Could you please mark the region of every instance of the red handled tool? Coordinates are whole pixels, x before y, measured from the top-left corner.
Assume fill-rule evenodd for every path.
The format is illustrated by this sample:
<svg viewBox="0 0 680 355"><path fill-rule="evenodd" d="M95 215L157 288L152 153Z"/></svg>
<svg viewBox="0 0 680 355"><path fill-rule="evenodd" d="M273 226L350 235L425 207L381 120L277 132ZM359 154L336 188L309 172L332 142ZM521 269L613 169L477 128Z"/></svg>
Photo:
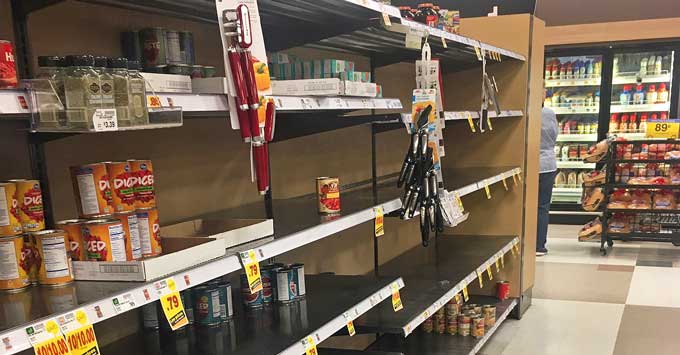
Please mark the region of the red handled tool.
<svg viewBox="0 0 680 355"><path fill-rule="evenodd" d="M239 52L234 48L230 48L228 51L228 58L236 92L236 98L238 119L242 138L247 142L251 140L251 131L249 121L249 116L248 111L249 107L248 102L248 94L246 90L245 81L243 74Z"/></svg>
<svg viewBox="0 0 680 355"><path fill-rule="evenodd" d="M273 101L269 100L266 105L266 115L264 131L264 141L253 143L253 159L255 163L255 168L257 179L258 190L261 195L264 195L269 189L270 178L269 171L268 143L272 141L273 139L275 127L275 106Z"/></svg>

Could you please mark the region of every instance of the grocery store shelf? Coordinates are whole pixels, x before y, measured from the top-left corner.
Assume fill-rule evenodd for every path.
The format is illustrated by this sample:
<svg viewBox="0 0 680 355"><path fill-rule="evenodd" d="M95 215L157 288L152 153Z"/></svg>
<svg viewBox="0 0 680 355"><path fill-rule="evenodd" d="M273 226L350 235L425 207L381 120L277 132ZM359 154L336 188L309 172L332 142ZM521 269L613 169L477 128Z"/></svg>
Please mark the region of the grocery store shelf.
<svg viewBox="0 0 680 355"><path fill-rule="evenodd" d="M635 140L648 139L650 138L646 138L646 133L642 132L638 133L615 133L613 134L620 138L624 138L628 140Z"/></svg>
<svg viewBox="0 0 680 355"><path fill-rule="evenodd" d="M444 187L450 192L457 192L462 197L476 191L483 190L485 186L489 186L502 181L504 179L512 178L513 175L521 174L521 168L511 167L470 167L468 168L446 168L442 171L444 182Z"/></svg>
<svg viewBox="0 0 680 355"><path fill-rule="evenodd" d="M470 236L442 235L436 240L436 248L416 247L395 258L378 269L380 275L402 275L407 286L400 294L405 309L395 314L391 307L379 306L357 321L354 326L360 331L398 334L404 336L411 334L421 323L449 301L465 287L476 279L481 272L486 279L486 269L491 266L514 246L519 243L519 238L510 236Z"/></svg>
<svg viewBox="0 0 680 355"><path fill-rule="evenodd" d="M292 111L329 110L348 110L379 109L399 110L403 109L402 103L399 99L381 98L351 97L330 97L308 96L273 96L274 101L277 106L277 110L281 112Z"/></svg>
<svg viewBox="0 0 680 355"><path fill-rule="evenodd" d="M476 111L445 111L445 120L448 121L463 120L467 120L469 116L473 119L478 120L480 116L480 113ZM489 111L489 118L500 118L521 117L525 114L520 110L507 110L505 111L501 111L501 115L497 115L495 111Z"/></svg>
<svg viewBox="0 0 680 355"><path fill-rule="evenodd" d="M440 355L444 354L459 355L472 355L478 353L481 349L507 318L512 310L516 307L518 303L517 299L511 298L500 302L496 299L491 297L477 296L471 296L471 302L478 304L496 304L496 324L487 330L482 338L474 338L470 336L464 337L457 335L440 334L419 332L407 338L392 334L387 334L381 337L373 344L368 348L372 350L395 351L401 351L407 355Z"/></svg>
<svg viewBox="0 0 680 355"><path fill-rule="evenodd" d="M613 209L607 208L606 212L615 213L638 214L636 213L659 214L680 214L680 209Z"/></svg>
<svg viewBox="0 0 680 355"><path fill-rule="evenodd" d="M581 187L572 187L568 188L562 187L553 187L552 200L554 202L569 202L580 203L583 190Z"/></svg>
<svg viewBox="0 0 680 355"><path fill-rule="evenodd" d="M570 106L556 107L552 106L548 108L553 110L556 115L582 114L599 114L599 106Z"/></svg>
<svg viewBox="0 0 680 355"><path fill-rule="evenodd" d="M545 80L545 88L558 87L570 87L597 86L601 86L601 77L594 77L592 78L566 79L553 79Z"/></svg>
<svg viewBox="0 0 680 355"><path fill-rule="evenodd" d="M597 164L593 163L585 163L581 161L559 161L558 159L557 163L557 167L560 169L595 169Z"/></svg>
<svg viewBox="0 0 680 355"><path fill-rule="evenodd" d="M214 327L191 326L178 334L166 334L162 332L140 332L116 342L102 349L102 354L121 355L163 354L174 353L171 349L182 350L179 354L210 354L261 355L268 354L295 355L306 354L302 341L309 336L313 336L316 346L346 326L348 321L353 320L392 296L392 284L396 283L400 289L405 286L403 280L397 277L381 278L361 276L311 275L305 275L306 297L298 302L286 305L276 305L257 310L245 310L239 298L240 292L234 290L235 319L226 324ZM185 338L181 335L192 332L196 336ZM159 341L148 341L155 336Z"/></svg>
<svg viewBox="0 0 680 355"><path fill-rule="evenodd" d="M629 184L617 183L613 183L611 184L607 184L607 185L612 187L613 188L617 188L640 189L656 189L665 190L676 189L680 189L680 185L647 185Z"/></svg>
<svg viewBox="0 0 680 355"><path fill-rule="evenodd" d="M595 134L558 134L557 138L557 142L596 142L598 136L595 132Z"/></svg>
<svg viewBox="0 0 680 355"><path fill-rule="evenodd" d="M610 111L613 113L618 113L641 112L666 112L670 111L670 103L645 104L629 105L624 105L616 104L612 103Z"/></svg>
<svg viewBox="0 0 680 355"><path fill-rule="evenodd" d="M613 85L631 84L644 83L667 83L671 81L671 73L665 70L663 74L657 75L652 75L640 76L638 72L624 73L620 73L614 76L612 80Z"/></svg>

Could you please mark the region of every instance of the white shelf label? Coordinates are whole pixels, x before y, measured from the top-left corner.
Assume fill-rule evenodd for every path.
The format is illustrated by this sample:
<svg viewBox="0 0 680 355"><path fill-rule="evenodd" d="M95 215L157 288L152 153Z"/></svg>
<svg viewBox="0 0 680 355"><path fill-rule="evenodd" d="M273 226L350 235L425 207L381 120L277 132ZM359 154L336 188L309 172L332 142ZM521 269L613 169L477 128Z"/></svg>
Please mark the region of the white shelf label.
<svg viewBox="0 0 680 355"><path fill-rule="evenodd" d="M109 131L117 131L118 127L117 114L116 109L96 109L94 113L92 118L93 120L94 130L98 132Z"/></svg>
<svg viewBox="0 0 680 355"><path fill-rule="evenodd" d="M136 307L137 304L132 293L127 293L112 299L112 303L116 314L120 314L128 311Z"/></svg>

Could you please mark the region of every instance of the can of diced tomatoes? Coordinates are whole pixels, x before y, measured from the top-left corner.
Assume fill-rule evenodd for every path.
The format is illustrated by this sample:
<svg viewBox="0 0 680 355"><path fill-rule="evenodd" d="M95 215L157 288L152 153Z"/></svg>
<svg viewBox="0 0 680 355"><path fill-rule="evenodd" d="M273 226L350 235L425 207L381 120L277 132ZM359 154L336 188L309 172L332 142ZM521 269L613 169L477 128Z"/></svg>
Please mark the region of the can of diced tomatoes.
<svg viewBox="0 0 680 355"><path fill-rule="evenodd" d="M316 188L318 200L319 213L335 213L340 212L340 200L339 179L332 177L318 177L316 180Z"/></svg>
<svg viewBox="0 0 680 355"><path fill-rule="evenodd" d="M29 279L28 272L30 268L29 261L31 260L26 258L23 252L24 248L24 237L20 236L14 236L0 237L0 290L12 292L18 291L28 286L31 284Z"/></svg>
<svg viewBox="0 0 680 355"><path fill-rule="evenodd" d="M71 267L71 260L68 254L67 246L68 244L68 238L65 231L57 230L45 230L31 233L35 239L40 256L40 265L38 271L38 281L41 285L56 286L67 284L73 281L73 273Z"/></svg>
<svg viewBox="0 0 680 355"><path fill-rule="evenodd" d="M72 219L57 222L56 224L57 228L66 231L69 242L69 255L73 261L83 261L87 260L87 252L86 243L82 233L82 224L88 221L84 219Z"/></svg>
<svg viewBox="0 0 680 355"><path fill-rule="evenodd" d="M121 221L114 219L97 219L86 222L82 226L82 232L87 248L87 259L91 261L112 261L119 262L127 260L125 241L125 233Z"/></svg>
<svg viewBox="0 0 680 355"><path fill-rule="evenodd" d="M17 185L17 194L19 221L20 221L24 232L30 232L39 231L45 229L44 209L43 204L41 187L38 180L9 180Z"/></svg>
<svg viewBox="0 0 680 355"><path fill-rule="evenodd" d="M133 174L135 177L134 184L135 206L137 208L143 208L156 207L154 179L154 173L153 166L150 160L128 160Z"/></svg>
<svg viewBox="0 0 680 355"><path fill-rule="evenodd" d="M143 257L150 257L160 255L162 251L158 212L156 208L141 208L136 211L136 215L138 220L139 234L141 249Z"/></svg>
<svg viewBox="0 0 680 355"><path fill-rule="evenodd" d="M38 272L42 261L40 252L39 252L35 236L29 233L26 233L21 236L23 236L23 249L22 254L24 254L25 261L27 265L28 269L28 276L31 284L38 285Z"/></svg>
<svg viewBox="0 0 680 355"><path fill-rule="evenodd" d="M141 259L142 255L139 231L139 224L136 212L115 213L114 217L122 222L125 235L126 255L128 261Z"/></svg>
<svg viewBox="0 0 680 355"><path fill-rule="evenodd" d="M16 88L18 84L17 72L16 67L15 58L12 43L6 40L0 40L0 89L12 88Z"/></svg>
<svg viewBox="0 0 680 355"><path fill-rule="evenodd" d="M10 236L17 235L22 233L22 226L19 220L19 203L17 199L17 188L15 183L8 182L6 183L0 183L0 236Z"/></svg>
<svg viewBox="0 0 680 355"><path fill-rule="evenodd" d="M508 298L510 294L510 282L501 280L496 283L497 294L497 298L501 301L502 301Z"/></svg>
<svg viewBox="0 0 680 355"><path fill-rule="evenodd" d="M74 192L79 215L84 218L91 218L96 216L109 215L113 214L111 186L105 163L95 163L81 166L71 167L71 174Z"/></svg>
<svg viewBox="0 0 680 355"><path fill-rule="evenodd" d="M136 181L136 176L132 171L129 162L108 162L106 166L111 188L111 200L114 213L135 211L135 201L134 188Z"/></svg>

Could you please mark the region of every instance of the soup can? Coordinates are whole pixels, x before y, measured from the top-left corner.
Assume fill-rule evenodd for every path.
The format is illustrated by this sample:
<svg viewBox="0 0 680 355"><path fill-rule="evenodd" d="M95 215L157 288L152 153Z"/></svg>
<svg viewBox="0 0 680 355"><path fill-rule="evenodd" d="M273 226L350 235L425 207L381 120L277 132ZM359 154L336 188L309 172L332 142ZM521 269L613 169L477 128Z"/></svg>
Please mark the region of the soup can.
<svg viewBox="0 0 680 355"><path fill-rule="evenodd" d="M153 166L150 160L128 160L132 172L135 177L134 183L135 206L137 209L144 208L156 207L154 176Z"/></svg>
<svg viewBox="0 0 680 355"><path fill-rule="evenodd" d="M87 247L87 260L94 261L109 261L118 262L127 261L125 241L125 232L122 223L116 219L97 219L88 221L82 225L82 233Z"/></svg>
<svg viewBox="0 0 680 355"><path fill-rule="evenodd" d="M241 287L241 296L243 304L248 308L260 308L264 306L264 299L262 290L255 293L250 292L249 284L247 279L247 275L245 273L240 275Z"/></svg>
<svg viewBox="0 0 680 355"><path fill-rule="evenodd" d="M46 230L30 233L35 239L40 258L40 266L38 270L38 281L40 285L54 286L58 286L67 284L73 282L73 273L71 267L71 260L68 254L67 246L68 244L68 238L65 231L60 230Z"/></svg>
<svg viewBox="0 0 680 355"><path fill-rule="evenodd" d="M0 89L16 88L18 86L18 82L15 58L12 43L6 40L0 40Z"/></svg>
<svg viewBox="0 0 680 355"><path fill-rule="evenodd" d="M452 335L456 335L458 332L458 328L457 317L455 317L451 319L447 319L446 328L446 330L447 334Z"/></svg>
<svg viewBox="0 0 680 355"><path fill-rule="evenodd" d="M297 291L297 286L294 280L294 274L293 269L289 268L283 268L276 271L277 280L276 278L277 290L277 302L284 304L292 303L298 296Z"/></svg>
<svg viewBox="0 0 680 355"><path fill-rule="evenodd" d="M472 318L471 329L471 335L475 338L482 338L485 334L485 320L483 316L476 316Z"/></svg>
<svg viewBox="0 0 680 355"><path fill-rule="evenodd" d="M158 212L156 208L143 208L136 211L141 249L143 257L150 257L160 255L162 251Z"/></svg>
<svg viewBox="0 0 680 355"><path fill-rule="evenodd" d="M137 178L132 171L129 162L109 162L105 164L106 166L107 174L110 182L111 192L111 201L114 213L129 212L134 211L136 200L134 190Z"/></svg>
<svg viewBox="0 0 680 355"><path fill-rule="evenodd" d="M271 264L262 266L260 271L261 273L263 289L263 302L268 304L273 302L276 297L276 271L284 266L277 264Z"/></svg>
<svg viewBox="0 0 680 355"><path fill-rule="evenodd" d="M434 332L438 334L444 334L446 331L446 321L445 316L438 314L433 315L433 320Z"/></svg>
<svg viewBox="0 0 680 355"><path fill-rule="evenodd" d="M459 335L464 336L470 336L472 317L468 314L463 313L458 315L457 323L458 327L458 331Z"/></svg>
<svg viewBox="0 0 680 355"><path fill-rule="evenodd" d="M66 232L69 240L69 254L73 262L74 261L83 261L87 260L87 245L82 233L82 224L88 221L84 219L71 219L57 222L56 224L57 228Z"/></svg>
<svg viewBox="0 0 680 355"><path fill-rule="evenodd" d="M23 230L22 225L19 219L19 202L17 199L17 187L15 183L9 182L5 183L0 183L0 236L11 236L21 234Z"/></svg>
<svg viewBox="0 0 680 355"><path fill-rule="evenodd" d="M491 327L495 325L496 321L496 306L492 305L484 305L482 308L482 313L485 319L485 323L486 327Z"/></svg>
<svg viewBox="0 0 680 355"><path fill-rule="evenodd" d="M24 255L24 240L22 235L14 236L0 237L0 290L12 292L19 291L24 288L30 286L31 284L28 274L31 260Z"/></svg>
<svg viewBox="0 0 680 355"><path fill-rule="evenodd" d="M128 261L141 259L142 255L138 219L135 212L115 213L114 218L119 220L122 224L125 235L125 239L126 257Z"/></svg>
<svg viewBox="0 0 680 355"><path fill-rule="evenodd" d="M319 213L337 213L341 211L340 196L340 190L339 179L336 177L318 177L316 180L316 188L318 200Z"/></svg>
<svg viewBox="0 0 680 355"><path fill-rule="evenodd" d="M213 326L218 325L222 321L220 309L220 291L211 285L202 285L204 286L199 286L193 289L194 294L193 295L194 300L195 322L197 325L208 326Z"/></svg>
<svg viewBox="0 0 680 355"><path fill-rule="evenodd" d="M432 317L428 317L422 324L421 329L426 333L432 333L434 329L434 322Z"/></svg>
<svg viewBox="0 0 680 355"><path fill-rule="evenodd" d="M100 216L113 214L111 185L105 163L94 163L70 168L74 193L79 214L83 218L92 218Z"/></svg>
<svg viewBox="0 0 680 355"><path fill-rule="evenodd" d="M11 180L10 182L16 183L19 219L24 233L39 231L45 229L44 209L43 205L41 188L38 180Z"/></svg>
<svg viewBox="0 0 680 355"><path fill-rule="evenodd" d="M291 265L290 267L293 273L293 281L296 287L297 293L297 298L302 298L306 295L305 274L304 268L304 264L300 263L296 263Z"/></svg>
<svg viewBox="0 0 680 355"><path fill-rule="evenodd" d="M510 293L510 282L501 280L496 283L497 298L501 301L505 300L509 297Z"/></svg>

